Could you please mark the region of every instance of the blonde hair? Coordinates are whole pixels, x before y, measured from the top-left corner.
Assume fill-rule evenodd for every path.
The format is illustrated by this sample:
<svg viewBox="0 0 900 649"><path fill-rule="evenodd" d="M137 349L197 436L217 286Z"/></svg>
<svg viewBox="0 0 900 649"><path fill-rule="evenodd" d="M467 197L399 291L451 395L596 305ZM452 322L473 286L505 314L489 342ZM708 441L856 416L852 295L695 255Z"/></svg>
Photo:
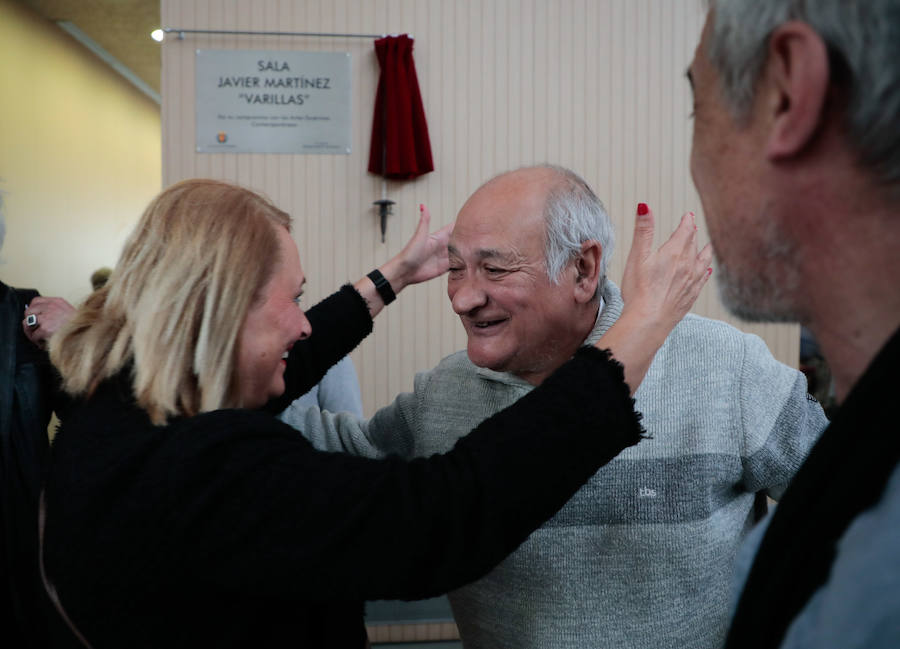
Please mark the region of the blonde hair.
<svg viewBox="0 0 900 649"><path fill-rule="evenodd" d="M240 406L235 366L239 334L247 314L281 259L276 226L290 229L290 216L255 192L216 180L194 179L180 182L161 192L146 209L125 247L107 285L91 294L72 319L51 341L50 356L63 377L63 388L72 395L91 395L101 381L131 366L131 378L135 400L158 426L174 415L189 416L222 408Z"/></svg>

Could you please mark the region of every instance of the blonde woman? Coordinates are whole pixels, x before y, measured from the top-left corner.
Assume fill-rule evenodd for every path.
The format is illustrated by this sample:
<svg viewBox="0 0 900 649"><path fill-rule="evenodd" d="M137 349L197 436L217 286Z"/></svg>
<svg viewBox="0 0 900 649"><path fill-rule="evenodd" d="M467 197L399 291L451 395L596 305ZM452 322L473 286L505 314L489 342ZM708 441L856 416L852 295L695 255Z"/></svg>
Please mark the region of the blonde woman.
<svg viewBox="0 0 900 649"><path fill-rule="evenodd" d="M396 258L304 313L297 305L305 281L287 214L251 191L217 181L189 180L163 191L145 211L107 285L92 295L51 343L51 356L63 376L64 388L79 400L56 436L42 515L44 577L57 608L56 644L98 647L362 647L367 644L362 618L364 599L428 597L455 588L485 573L558 509L597 468L641 436L630 395L668 331L693 302L707 276L708 250L696 255L693 228L685 222L662 249L652 254L650 215L640 220L629 265L633 298L619 323L601 342L625 365L624 372L606 352L586 348L518 404L484 422L450 453L408 463L395 458L372 460L315 451L300 435L272 415L311 386L372 329L372 319L404 286L431 278L446 270L446 229L429 236L426 210L412 239Z"/></svg>

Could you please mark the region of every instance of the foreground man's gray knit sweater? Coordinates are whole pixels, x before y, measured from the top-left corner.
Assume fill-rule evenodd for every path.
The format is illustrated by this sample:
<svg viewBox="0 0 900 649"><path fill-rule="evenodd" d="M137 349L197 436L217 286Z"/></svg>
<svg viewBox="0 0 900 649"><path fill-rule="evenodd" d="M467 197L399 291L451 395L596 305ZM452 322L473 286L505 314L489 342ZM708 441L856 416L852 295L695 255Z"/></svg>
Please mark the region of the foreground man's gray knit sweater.
<svg viewBox="0 0 900 649"><path fill-rule="evenodd" d="M753 522L754 496L761 491L777 499L827 422L818 403L807 397L804 375L774 360L762 340L723 323L689 315L677 326L658 353L635 397L650 439L627 449L602 469L550 520L486 577L449 595L466 649L539 648L585 648L710 649L722 644L728 621L733 562L742 537ZM408 458L447 451L479 422L525 395L532 386L515 376L475 367L462 351L445 358L436 368L416 376L414 393L402 395L367 422L348 415L334 415L311 409L291 421L319 448L377 457L391 452ZM622 302L618 289L608 281L603 292L605 305L587 343L597 340L621 314Z"/></svg>

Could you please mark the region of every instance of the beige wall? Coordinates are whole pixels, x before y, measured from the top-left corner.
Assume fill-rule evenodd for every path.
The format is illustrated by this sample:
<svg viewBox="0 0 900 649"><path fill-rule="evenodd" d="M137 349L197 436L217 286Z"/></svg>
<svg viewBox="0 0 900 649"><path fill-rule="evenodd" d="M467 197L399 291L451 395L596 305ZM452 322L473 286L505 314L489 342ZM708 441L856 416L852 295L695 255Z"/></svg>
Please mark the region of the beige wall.
<svg viewBox="0 0 900 649"><path fill-rule="evenodd" d="M691 99L685 75L703 20L700 0L308 0L161 0L163 26L204 29L386 33L411 33L415 38L415 59L430 129L436 171L414 182L388 184L388 196L399 203L389 221L387 242L382 245L372 201L380 198L381 182L365 171L378 68L371 40L292 37L186 35L185 40L170 39L163 45L163 177L166 184L191 176L208 176L230 179L263 191L296 217L296 235L313 302L347 280L357 278L400 249L414 229L417 203L428 203L439 224L450 222L466 197L484 180L502 170L544 160L568 166L583 174L606 203L620 236L610 275L618 280L631 237L632 214L638 201L649 202L660 219L659 238L670 231L682 211L702 211L688 171ZM226 154L195 154L194 97L194 51L198 49L289 49L351 52L353 64L353 152L350 156ZM360 374L366 413L389 402L397 392L411 389L413 372L432 366L443 356L465 346L465 336L448 305L444 280L408 290L376 323L376 332L352 355ZM780 360L796 365L799 345L797 326L766 325L744 328L762 334ZM707 288L694 310L700 314L724 318L714 287Z"/></svg>
<svg viewBox="0 0 900 649"><path fill-rule="evenodd" d="M0 105L0 188L5 204L7 234L0 257L0 279L11 285L36 288L46 295L61 295L74 302L84 298L90 290L89 276L98 266L115 265L123 240L147 203L161 186L160 108L59 28L10 0L0 0L0 85L3 89Z"/></svg>

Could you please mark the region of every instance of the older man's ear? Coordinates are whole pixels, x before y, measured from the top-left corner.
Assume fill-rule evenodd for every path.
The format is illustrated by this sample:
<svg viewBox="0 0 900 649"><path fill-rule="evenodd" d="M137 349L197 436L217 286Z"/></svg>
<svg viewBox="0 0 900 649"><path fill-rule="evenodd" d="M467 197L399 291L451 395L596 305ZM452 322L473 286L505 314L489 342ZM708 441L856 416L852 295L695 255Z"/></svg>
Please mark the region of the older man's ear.
<svg viewBox="0 0 900 649"><path fill-rule="evenodd" d="M829 63L827 47L823 39L808 25L797 20L781 25L770 38L768 59L766 65L766 72L762 79L769 113L766 117L771 123L766 152L770 160L783 160L795 156L809 147L810 143L821 131L829 92Z"/></svg>
<svg viewBox="0 0 900 649"><path fill-rule="evenodd" d="M599 242L592 240L582 242L581 251L574 261L575 278L574 295L576 303L585 304L593 300L596 294L602 257L602 248Z"/></svg>

